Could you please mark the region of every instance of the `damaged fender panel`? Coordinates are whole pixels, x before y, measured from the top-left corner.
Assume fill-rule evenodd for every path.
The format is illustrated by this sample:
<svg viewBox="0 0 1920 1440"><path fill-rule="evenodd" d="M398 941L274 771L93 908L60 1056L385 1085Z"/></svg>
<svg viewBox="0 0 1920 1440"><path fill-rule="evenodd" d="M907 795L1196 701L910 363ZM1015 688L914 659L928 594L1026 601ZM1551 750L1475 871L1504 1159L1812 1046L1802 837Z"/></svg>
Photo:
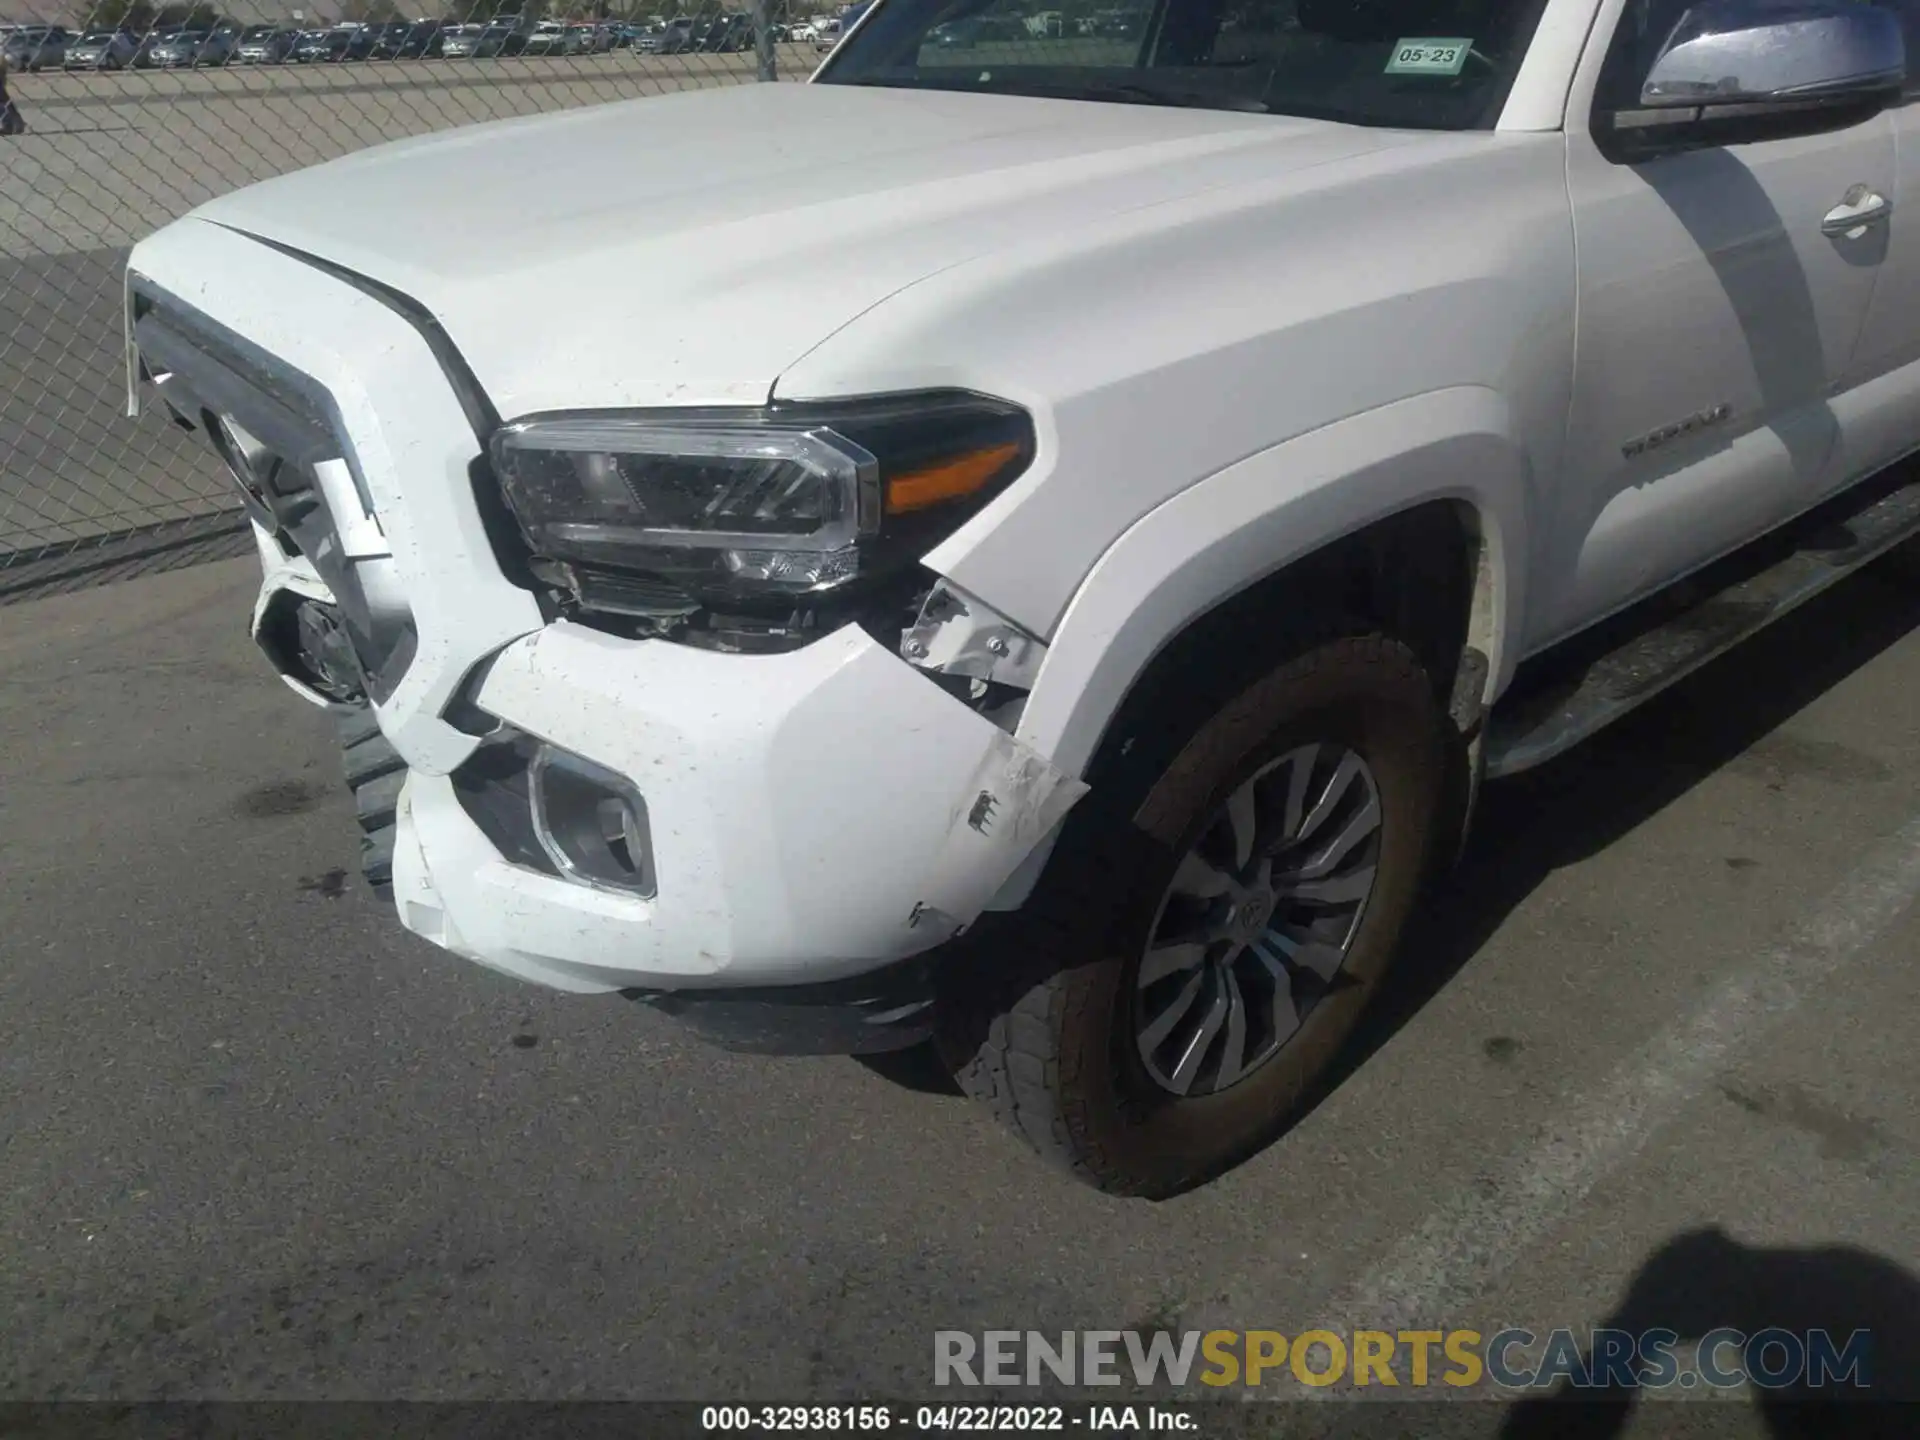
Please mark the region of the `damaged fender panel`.
<svg viewBox="0 0 1920 1440"><path fill-rule="evenodd" d="M1088 789L1086 783L1065 775L1012 736L996 731L990 747L961 793L962 804L949 817L946 841L933 867L933 892L918 901L909 926L932 933L932 944L952 937L989 905L1005 880L1033 852ZM991 887L983 890L974 876L993 875ZM942 895L934 886L950 887L955 893Z"/></svg>
<svg viewBox="0 0 1920 1440"><path fill-rule="evenodd" d="M915 625L902 636L902 656L919 668L954 677L1030 692L1046 652L1045 644L990 607L943 579L934 585L923 604Z"/></svg>
<svg viewBox="0 0 1920 1440"><path fill-rule="evenodd" d="M799 983L855 974L930 948L970 923L1085 788L852 625L785 655L734 656L654 641L634 642L561 621L502 650L475 698L482 710L630 779L647 804L659 886L655 899L627 904L618 952L622 984L663 987ZM569 888L527 873L513 910L525 947L565 964ZM428 853L449 924L474 946L491 927L461 908L482 898ZM561 903L542 920L533 911Z"/></svg>

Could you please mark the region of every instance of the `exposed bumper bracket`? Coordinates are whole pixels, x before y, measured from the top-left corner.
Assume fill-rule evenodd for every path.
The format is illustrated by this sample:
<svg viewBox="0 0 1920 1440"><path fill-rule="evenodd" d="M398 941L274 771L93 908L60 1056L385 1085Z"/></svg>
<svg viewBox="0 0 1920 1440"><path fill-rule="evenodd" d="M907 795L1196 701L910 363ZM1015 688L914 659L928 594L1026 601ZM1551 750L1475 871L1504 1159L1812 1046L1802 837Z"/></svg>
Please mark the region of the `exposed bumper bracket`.
<svg viewBox="0 0 1920 1440"><path fill-rule="evenodd" d="M933 1023L935 952L928 952L871 972L830 982L776 987L699 992L628 989L622 994L676 1019L711 1042L729 1050L762 1054L866 1054L907 1048L931 1037Z"/></svg>

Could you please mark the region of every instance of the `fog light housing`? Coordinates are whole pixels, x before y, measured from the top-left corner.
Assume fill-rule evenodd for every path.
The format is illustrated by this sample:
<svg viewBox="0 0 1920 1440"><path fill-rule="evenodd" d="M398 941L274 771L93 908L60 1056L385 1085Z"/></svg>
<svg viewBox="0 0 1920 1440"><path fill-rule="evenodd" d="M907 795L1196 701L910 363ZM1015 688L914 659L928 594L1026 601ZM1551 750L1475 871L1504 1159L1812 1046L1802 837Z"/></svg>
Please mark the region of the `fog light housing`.
<svg viewBox="0 0 1920 1440"><path fill-rule="evenodd" d="M539 746L529 770L529 791L534 832L543 852L563 876L591 887L652 899L657 888L646 805L642 796L625 778L569 752L544 743Z"/></svg>

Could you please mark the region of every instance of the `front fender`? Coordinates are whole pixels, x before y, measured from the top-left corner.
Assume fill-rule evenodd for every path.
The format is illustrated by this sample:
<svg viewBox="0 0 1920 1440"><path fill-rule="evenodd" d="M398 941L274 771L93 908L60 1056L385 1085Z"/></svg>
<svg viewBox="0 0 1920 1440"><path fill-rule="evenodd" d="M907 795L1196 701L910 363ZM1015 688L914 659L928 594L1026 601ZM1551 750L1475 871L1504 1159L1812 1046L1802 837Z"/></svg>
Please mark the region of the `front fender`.
<svg viewBox="0 0 1920 1440"><path fill-rule="evenodd" d="M1151 661L1196 619L1249 586L1366 525L1429 500L1461 500L1477 514L1490 582L1484 627L1476 636L1489 658L1488 702L1503 688L1517 659L1509 642L1524 604L1525 567L1509 560L1525 553L1529 467L1510 405L1490 387L1464 386L1427 392L1347 418L1262 451L1187 488L1138 520L1107 549L1078 589L1054 635L1016 736L1071 776L1084 773L1114 712Z"/></svg>

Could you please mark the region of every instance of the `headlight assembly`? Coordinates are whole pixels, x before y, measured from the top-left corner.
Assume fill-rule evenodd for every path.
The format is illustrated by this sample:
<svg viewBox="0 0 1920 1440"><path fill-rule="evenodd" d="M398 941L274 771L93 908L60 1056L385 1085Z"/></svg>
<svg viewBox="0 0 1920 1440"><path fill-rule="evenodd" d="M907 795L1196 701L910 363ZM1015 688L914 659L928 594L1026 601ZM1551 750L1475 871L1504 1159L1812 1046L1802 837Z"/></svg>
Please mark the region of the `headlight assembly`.
<svg viewBox="0 0 1920 1440"><path fill-rule="evenodd" d="M503 427L490 448L503 493L536 556L588 571L630 576L701 604L734 605L829 596L866 587L910 566L1027 467L1035 453L1032 425L1025 411L1004 402L959 391L817 405L777 405L759 410L663 411L533 417Z"/></svg>

